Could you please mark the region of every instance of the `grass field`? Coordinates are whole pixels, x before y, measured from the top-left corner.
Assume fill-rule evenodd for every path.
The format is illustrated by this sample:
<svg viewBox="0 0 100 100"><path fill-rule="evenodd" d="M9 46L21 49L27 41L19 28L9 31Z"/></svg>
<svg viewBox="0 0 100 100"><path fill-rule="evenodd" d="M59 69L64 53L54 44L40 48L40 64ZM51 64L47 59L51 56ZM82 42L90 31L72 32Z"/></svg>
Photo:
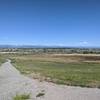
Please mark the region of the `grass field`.
<svg viewBox="0 0 100 100"><path fill-rule="evenodd" d="M0 65L6 61L6 58L4 56L0 55Z"/></svg>
<svg viewBox="0 0 100 100"><path fill-rule="evenodd" d="M13 60L12 61L13 65L18 69L24 74L25 74L34 78L40 79L40 81L47 80L45 81L50 81L59 84L64 84L76 86L89 87L95 87L100 88L100 62L99 60L100 56L92 55L59 55L24 55L16 56L16 55L9 58Z"/></svg>

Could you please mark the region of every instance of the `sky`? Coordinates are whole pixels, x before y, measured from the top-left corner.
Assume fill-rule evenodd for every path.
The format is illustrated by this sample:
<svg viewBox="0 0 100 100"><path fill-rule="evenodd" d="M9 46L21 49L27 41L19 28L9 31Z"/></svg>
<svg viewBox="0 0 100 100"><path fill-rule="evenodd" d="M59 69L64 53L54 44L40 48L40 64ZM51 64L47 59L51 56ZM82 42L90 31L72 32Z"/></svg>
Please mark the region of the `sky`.
<svg viewBox="0 0 100 100"><path fill-rule="evenodd" d="M91 46L100 47L100 0L0 0L0 44L19 45L47 45L52 46L56 45L63 46Z"/></svg>

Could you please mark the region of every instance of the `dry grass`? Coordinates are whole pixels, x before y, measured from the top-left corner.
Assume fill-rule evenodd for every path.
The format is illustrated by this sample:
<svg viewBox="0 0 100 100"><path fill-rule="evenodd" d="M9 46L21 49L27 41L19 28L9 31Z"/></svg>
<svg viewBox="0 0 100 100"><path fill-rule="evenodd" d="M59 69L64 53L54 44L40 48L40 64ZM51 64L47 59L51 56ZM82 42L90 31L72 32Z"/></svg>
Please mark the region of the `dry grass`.
<svg viewBox="0 0 100 100"><path fill-rule="evenodd" d="M75 85L79 86L94 87L99 87L100 89L100 55L94 54L55 54L33 55L11 54L6 54L0 57L3 58L8 58L12 59L12 62L15 67L20 70L23 74L27 74L27 75L32 77L35 78L40 79L40 81L44 80L57 83L60 84ZM2 63L2 60L1 61Z"/></svg>
<svg viewBox="0 0 100 100"><path fill-rule="evenodd" d="M49 55L21 55L19 56L17 55L10 57L12 60L12 62L16 68L17 68L24 74L26 74L32 77L37 78L41 80L44 80L54 82L60 84L74 85L78 86L95 87L100 87L100 56L92 55L64 55L58 54L60 55L52 54L53 55L47 54Z"/></svg>
<svg viewBox="0 0 100 100"><path fill-rule="evenodd" d="M75 62L93 62L100 63L100 55L94 54L48 54L44 55L30 55L16 56L11 57L15 59L27 60L28 58L28 60L41 61L47 61L60 62L64 62L68 63Z"/></svg>

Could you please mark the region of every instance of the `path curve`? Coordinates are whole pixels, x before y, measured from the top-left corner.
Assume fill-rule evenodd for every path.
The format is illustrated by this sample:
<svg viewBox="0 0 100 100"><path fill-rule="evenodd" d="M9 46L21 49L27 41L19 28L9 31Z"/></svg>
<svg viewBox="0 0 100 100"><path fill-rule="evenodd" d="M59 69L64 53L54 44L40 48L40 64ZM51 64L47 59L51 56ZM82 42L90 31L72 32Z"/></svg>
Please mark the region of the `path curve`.
<svg viewBox="0 0 100 100"><path fill-rule="evenodd" d="M100 100L100 89L94 88L89 88L73 87L69 86L57 85L52 83L44 82L39 82L38 80L34 80L24 76L20 74L20 73L15 67L14 68L10 62L10 60L7 61L9 62L4 63L0 68L0 100L13 100L13 98L16 94L18 95L19 93L19 95L23 94L27 93L25 94L30 94L31 96L30 100ZM42 97L38 97L37 99L36 95L40 93L42 92L40 91L44 91L45 95Z"/></svg>

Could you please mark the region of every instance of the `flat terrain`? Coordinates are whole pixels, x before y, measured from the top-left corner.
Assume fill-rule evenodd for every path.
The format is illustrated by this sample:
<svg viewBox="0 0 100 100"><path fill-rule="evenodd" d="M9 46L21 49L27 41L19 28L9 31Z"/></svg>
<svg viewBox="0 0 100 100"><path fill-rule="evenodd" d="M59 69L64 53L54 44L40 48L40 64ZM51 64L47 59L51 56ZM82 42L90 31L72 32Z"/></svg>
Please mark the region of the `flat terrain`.
<svg viewBox="0 0 100 100"><path fill-rule="evenodd" d="M9 58L12 59L12 64L22 73L31 77L32 78L39 79L41 81L45 80L46 81L53 82L59 84L64 84L72 86L90 87L96 88L100 88L100 55L92 54L87 55L79 54L80 55L76 54L53 54L35 55L18 55L14 54L16 55L10 55Z"/></svg>
<svg viewBox="0 0 100 100"><path fill-rule="evenodd" d="M34 80L24 76L14 67L12 65L10 62L10 60L7 61L9 62L4 63L0 68L0 100L15 100L15 98L15 97L19 97L23 96L24 97L28 95L29 95L29 100L100 100L100 89L94 88L88 88L74 87L61 85L57 85L49 82L41 82L37 80ZM16 99L17 100L27 100L25 99Z"/></svg>
<svg viewBox="0 0 100 100"><path fill-rule="evenodd" d="M1 55L0 56L0 65L5 62L5 57Z"/></svg>

